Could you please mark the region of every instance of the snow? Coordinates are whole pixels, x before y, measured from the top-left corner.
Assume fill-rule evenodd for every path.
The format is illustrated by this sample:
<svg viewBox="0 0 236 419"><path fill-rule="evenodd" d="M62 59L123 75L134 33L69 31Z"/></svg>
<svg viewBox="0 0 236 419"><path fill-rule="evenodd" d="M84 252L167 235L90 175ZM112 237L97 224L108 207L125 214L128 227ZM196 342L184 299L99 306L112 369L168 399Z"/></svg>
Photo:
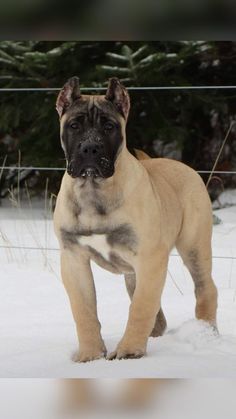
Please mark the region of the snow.
<svg viewBox="0 0 236 419"><path fill-rule="evenodd" d="M118 378L158 377L175 378L202 378L236 378L236 261L232 257L236 258L236 205L213 211L223 222L213 228L213 275L219 294L218 324L220 335L215 335L211 328L203 322L194 319L194 297L192 281L175 249L170 258L167 280L163 295L162 304L167 320L168 328L163 337L149 339L147 356L141 359L133 360L110 361L103 359L83 364L73 363L70 357L77 348L77 337L67 296L61 282L58 244L53 231L50 213L44 207L44 202L37 201L14 208L4 201L0 209L0 247L0 261L1 271L0 278L1 293L0 300L0 377L37 377ZM112 274L103 270L94 264L93 269L97 292L99 317L102 325L102 334L109 352L114 350L124 331L128 315L129 301L122 276ZM24 249L16 249L19 245Z"/></svg>

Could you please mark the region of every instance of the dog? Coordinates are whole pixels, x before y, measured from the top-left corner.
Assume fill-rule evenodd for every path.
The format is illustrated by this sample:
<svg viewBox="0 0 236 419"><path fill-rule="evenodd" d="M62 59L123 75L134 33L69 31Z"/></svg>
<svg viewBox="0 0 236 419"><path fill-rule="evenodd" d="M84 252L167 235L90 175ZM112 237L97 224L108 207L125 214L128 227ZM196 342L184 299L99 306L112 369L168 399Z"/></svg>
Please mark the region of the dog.
<svg viewBox="0 0 236 419"><path fill-rule="evenodd" d="M79 350L74 360L80 362L84 362L106 357L110 359L139 358L145 355L149 336L161 336L166 328L166 321L161 305L161 297L167 273L168 258L171 250L176 247L194 281L196 301L196 317L210 323L216 329L217 291L211 275L212 265L211 240L212 230L212 212L210 199L201 177L191 168L180 162L163 158L149 158L142 152L138 161L126 148L126 127L130 106L130 98L126 89L117 78L111 78L105 95L81 95L78 77L71 77L59 93L56 104L56 108L59 115L61 143L66 159L66 169L57 199L54 215L54 227L60 246L62 279L69 298L79 340ZM96 296L93 277L90 264L91 260L111 272L118 274L124 274L127 290L131 300L128 320L125 332L114 352L108 355L100 332L101 326L97 315Z"/></svg>

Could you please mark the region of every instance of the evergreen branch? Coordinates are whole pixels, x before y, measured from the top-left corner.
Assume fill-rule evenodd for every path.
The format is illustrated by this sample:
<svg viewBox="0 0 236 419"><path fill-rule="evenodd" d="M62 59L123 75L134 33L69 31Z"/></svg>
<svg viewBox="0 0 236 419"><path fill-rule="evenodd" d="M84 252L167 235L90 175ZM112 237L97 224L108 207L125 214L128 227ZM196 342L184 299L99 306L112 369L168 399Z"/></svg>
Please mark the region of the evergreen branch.
<svg viewBox="0 0 236 419"><path fill-rule="evenodd" d="M101 66L100 67L100 68L106 71L116 73L114 72L121 73L129 73L132 71L128 68L114 66L114 67L111 66L103 65Z"/></svg>
<svg viewBox="0 0 236 419"><path fill-rule="evenodd" d="M133 59L137 59L147 48L147 45L143 45L143 46L138 49L138 50L133 53L132 52L132 57Z"/></svg>
<svg viewBox="0 0 236 419"><path fill-rule="evenodd" d="M107 56L111 58L116 59L119 61L127 62L125 61L127 61L127 57L125 56L120 55L115 53L107 52L106 55Z"/></svg>
<svg viewBox="0 0 236 419"><path fill-rule="evenodd" d="M6 59L2 58L0 58L0 63L5 64L12 67L17 67L17 64L16 63Z"/></svg>
<svg viewBox="0 0 236 419"><path fill-rule="evenodd" d="M2 57L2 58L10 61L14 63L15 61L13 57L1 49L0 50L0 57Z"/></svg>

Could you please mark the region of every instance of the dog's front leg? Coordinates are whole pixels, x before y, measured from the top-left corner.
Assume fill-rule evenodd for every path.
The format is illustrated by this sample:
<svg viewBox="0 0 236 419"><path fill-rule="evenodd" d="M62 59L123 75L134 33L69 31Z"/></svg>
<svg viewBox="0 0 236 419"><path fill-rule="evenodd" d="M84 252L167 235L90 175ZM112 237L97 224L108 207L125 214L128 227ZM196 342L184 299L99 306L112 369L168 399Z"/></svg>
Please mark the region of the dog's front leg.
<svg viewBox="0 0 236 419"><path fill-rule="evenodd" d="M85 255L81 255L74 251L70 250L63 250L61 256L61 272L64 285L68 294L74 319L76 324L77 331L79 342L79 352L73 357L74 361L85 362L100 358L106 356L106 349L100 333L101 326L97 316L96 293L89 259Z"/></svg>
<svg viewBox="0 0 236 419"><path fill-rule="evenodd" d="M164 249L160 249L157 253L147 254L146 252L140 257L137 265L136 274L137 281L135 290L129 311L129 317L124 336L119 343L116 350L109 355L109 359L136 358L142 357L146 352L147 341L155 322L156 315L160 308L160 302L167 271L168 257L168 252Z"/></svg>

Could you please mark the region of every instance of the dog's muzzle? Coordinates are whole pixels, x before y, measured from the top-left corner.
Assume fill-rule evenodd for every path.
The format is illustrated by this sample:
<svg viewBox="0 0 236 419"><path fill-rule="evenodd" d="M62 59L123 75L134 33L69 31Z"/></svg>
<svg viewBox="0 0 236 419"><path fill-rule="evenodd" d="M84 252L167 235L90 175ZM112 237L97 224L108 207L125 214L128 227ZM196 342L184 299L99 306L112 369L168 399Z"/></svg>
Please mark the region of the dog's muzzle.
<svg viewBox="0 0 236 419"><path fill-rule="evenodd" d="M114 166L112 162L109 158L105 156L103 143L88 141L84 141L80 146L78 152L69 162L67 167L67 171L69 175L75 178L77 177L88 178L107 178L113 175L114 171Z"/></svg>

